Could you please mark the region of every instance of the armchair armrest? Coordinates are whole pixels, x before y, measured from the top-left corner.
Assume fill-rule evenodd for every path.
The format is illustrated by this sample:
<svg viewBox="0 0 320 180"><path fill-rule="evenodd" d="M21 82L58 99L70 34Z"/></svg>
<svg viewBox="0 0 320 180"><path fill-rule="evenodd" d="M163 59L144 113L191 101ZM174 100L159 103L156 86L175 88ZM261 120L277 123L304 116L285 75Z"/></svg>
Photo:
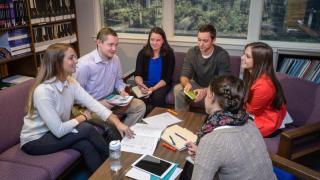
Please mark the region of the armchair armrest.
<svg viewBox="0 0 320 180"><path fill-rule="evenodd" d="M272 161L273 165L282 169L293 174L294 175L303 179L306 179L315 180L320 178L320 172L318 172L302 165L288 159L282 157L273 153L269 152L269 155Z"/></svg>
<svg viewBox="0 0 320 180"><path fill-rule="evenodd" d="M278 153L277 154L283 157L290 159L292 159L291 154L292 156L292 150L294 145L294 141L297 140L302 139L300 138L307 137L313 135L319 134L320 132L320 123L316 123L314 124L310 124L293 129L288 130L281 133L280 137ZM313 148L313 152L320 149L319 145L318 147ZM301 155L305 155L305 152L304 154Z"/></svg>

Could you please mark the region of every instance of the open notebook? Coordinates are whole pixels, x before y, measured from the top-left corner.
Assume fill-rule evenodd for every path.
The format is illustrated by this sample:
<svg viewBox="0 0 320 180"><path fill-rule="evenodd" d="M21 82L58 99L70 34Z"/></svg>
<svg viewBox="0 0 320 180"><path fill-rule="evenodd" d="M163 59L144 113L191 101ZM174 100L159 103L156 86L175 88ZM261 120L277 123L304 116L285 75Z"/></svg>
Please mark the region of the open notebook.
<svg viewBox="0 0 320 180"><path fill-rule="evenodd" d="M190 141L195 143L197 139L197 137L194 133L189 130L178 125L174 125L166 129L163 133L161 137L161 139L165 141L176 148L180 151L186 148L185 144Z"/></svg>

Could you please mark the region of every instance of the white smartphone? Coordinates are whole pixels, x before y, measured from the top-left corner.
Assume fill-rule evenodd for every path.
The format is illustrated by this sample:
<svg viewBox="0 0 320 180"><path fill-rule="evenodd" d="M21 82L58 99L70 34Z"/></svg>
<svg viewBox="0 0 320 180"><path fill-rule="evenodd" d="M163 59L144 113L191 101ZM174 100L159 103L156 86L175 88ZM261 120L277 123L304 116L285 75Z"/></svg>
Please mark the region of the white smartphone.
<svg viewBox="0 0 320 180"><path fill-rule="evenodd" d="M136 168L151 174L157 177L162 178L174 167L174 163L170 162L154 156L146 155L142 155L141 157L132 164L132 166Z"/></svg>

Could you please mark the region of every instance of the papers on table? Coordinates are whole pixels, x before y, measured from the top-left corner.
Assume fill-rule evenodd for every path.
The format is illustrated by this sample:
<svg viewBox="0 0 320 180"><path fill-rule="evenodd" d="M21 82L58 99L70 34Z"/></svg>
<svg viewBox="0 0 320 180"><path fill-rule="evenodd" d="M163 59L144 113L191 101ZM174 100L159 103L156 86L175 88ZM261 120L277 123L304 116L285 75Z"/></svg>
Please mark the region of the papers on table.
<svg viewBox="0 0 320 180"><path fill-rule="evenodd" d="M110 95L106 97L107 102L113 105L121 106L125 106L129 104L133 98L133 96L124 96L113 94Z"/></svg>
<svg viewBox="0 0 320 180"><path fill-rule="evenodd" d="M185 145L186 143L190 141L195 143L197 139L197 136L192 132L187 129L177 125L175 125L166 129L163 133L161 137L162 140L175 147L180 151L186 148Z"/></svg>
<svg viewBox="0 0 320 180"><path fill-rule="evenodd" d="M158 126L164 127L164 128L173 124L175 124L181 122L181 120L171 114L167 112L165 113L164 113L157 115L146 118L143 119L143 121L150 125L154 126Z"/></svg>
<svg viewBox="0 0 320 180"><path fill-rule="evenodd" d="M133 167L133 168L130 169L126 174L126 176L134 179L143 180L149 180L151 179L151 175L148 173ZM170 177L169 180L173 180L177 178L182 171L182 169L177 167L173 173Z"/></svg>
<svg viewBox="0 0 320 180"><path fill-rule="evenodd" d="M126 137L121 141L121 151L132 152L132 153L143 154L153 155L154 152L157 145L157 143L160 138L163 129L162 127L154 126L148 124L144 124L138 123L131 127L131 128L134 132L136 134L134 138L130 139Z"/></svg>
<svg viewBox="0 0 320 180"><path fill-rule="evenodd" d="M158 140L159 139L154 137L142 136L136 135L134 138L130 139L126 137L123 138L121 142L121 151L130 152L140 154L144 154L153 155L154 152L156 148Z"/></svg>
<svg viewBox="0 0 320 180"><path fill-rule="evenodd" d="M134 131L135 134L139 136L143 136L154 137L160 139L162 131L164 130L164 127L160 126L156 125L158 126L149 125L149 124L136 123L135 125L130 127L130 129Z"/></svg>

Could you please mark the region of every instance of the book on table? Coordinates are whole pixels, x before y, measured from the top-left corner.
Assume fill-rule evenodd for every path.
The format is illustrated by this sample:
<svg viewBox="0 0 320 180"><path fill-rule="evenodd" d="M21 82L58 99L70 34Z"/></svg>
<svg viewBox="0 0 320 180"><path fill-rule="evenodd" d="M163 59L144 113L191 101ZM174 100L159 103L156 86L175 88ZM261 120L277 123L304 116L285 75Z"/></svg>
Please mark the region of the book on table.
<svg viewBox="0 0 320 180"><path fill-rule="evenodd" d="M161 137L162 140L173 146L178 150L180 151L185 149L186 147L186 143L190 141L194 143L196 142L197 138L197 137L194 133L189 130L178 125L174 125L172 126L167 128L163 133Z"/></svg>
<svg viewBox="0 0 320 180"><path fill-rule="evenodd" d="M135 125L130 127L133 132L135 133L135 137L130 139L126 137L123 138L121 142L121 151L130 152L140 154L147 154L152 155L154 152L156 148L159 139L164 128L163 127L155 126L147 124L136 123Z"/></svg>

